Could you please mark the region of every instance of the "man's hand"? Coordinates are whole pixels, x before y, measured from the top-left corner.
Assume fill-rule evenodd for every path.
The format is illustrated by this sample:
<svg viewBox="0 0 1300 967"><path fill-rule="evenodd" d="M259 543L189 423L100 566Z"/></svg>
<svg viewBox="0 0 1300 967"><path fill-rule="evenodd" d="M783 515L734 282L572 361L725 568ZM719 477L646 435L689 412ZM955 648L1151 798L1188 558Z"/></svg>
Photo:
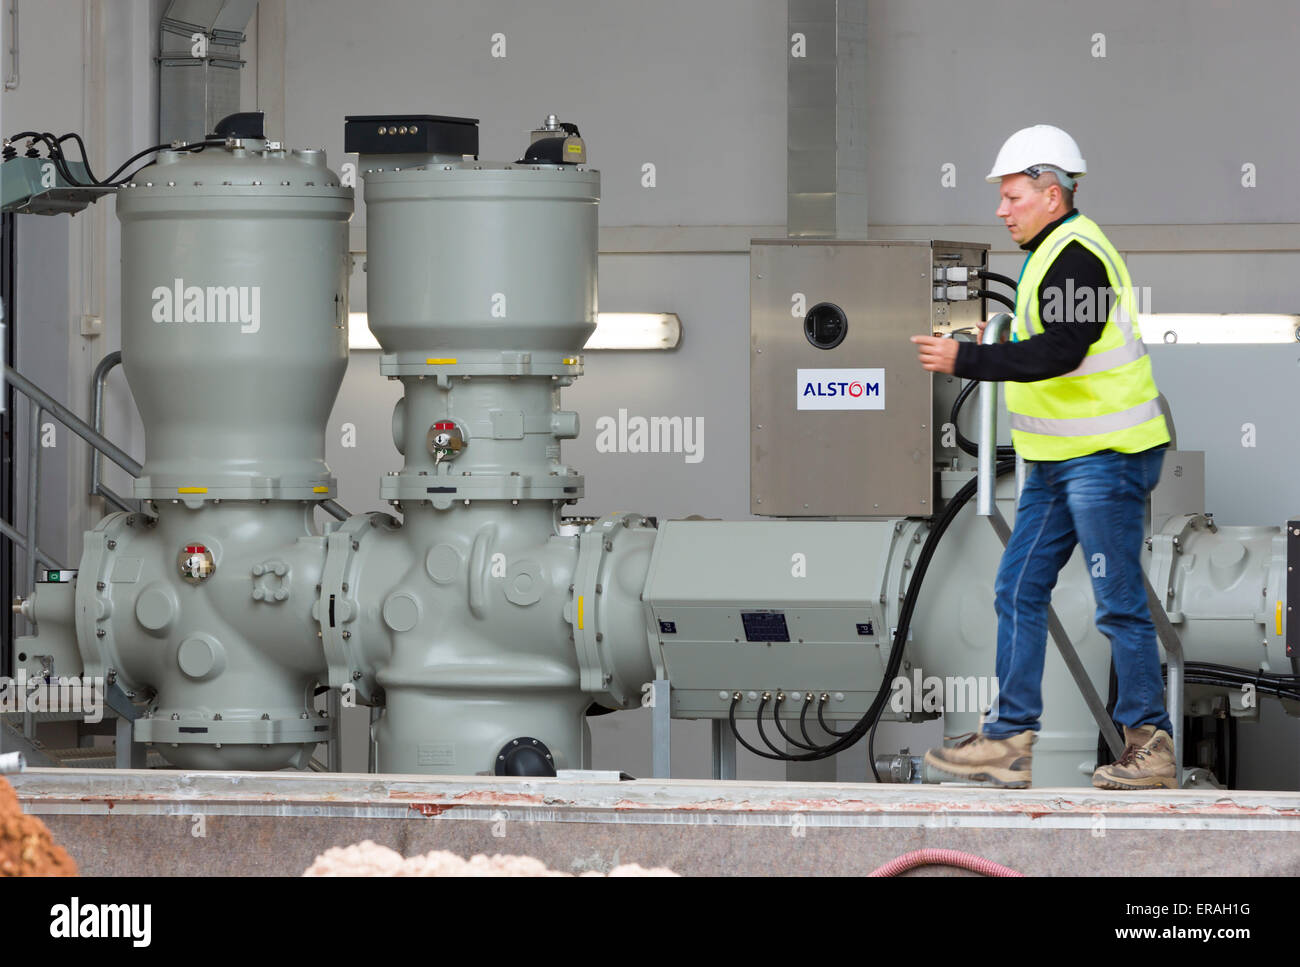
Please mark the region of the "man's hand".
<svg viewBox="0 0 1300 967"><path fill-rule="evenodd" d="M911 341L918 345L920 363L926 370L950 374L954 372L954 368L958 352L958 343L951 338L928 336L911 336Z"/></svg>

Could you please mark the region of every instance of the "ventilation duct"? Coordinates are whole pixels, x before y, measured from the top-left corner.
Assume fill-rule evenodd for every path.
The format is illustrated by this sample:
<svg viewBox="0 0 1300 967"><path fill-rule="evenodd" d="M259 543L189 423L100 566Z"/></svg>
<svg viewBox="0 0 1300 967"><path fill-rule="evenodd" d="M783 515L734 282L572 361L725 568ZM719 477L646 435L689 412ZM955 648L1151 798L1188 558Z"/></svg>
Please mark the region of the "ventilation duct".
<svg viewBox="0 0 1300 967"><path fill-rule="evenodd" d="M788 189L787 232L790 237L867 238L866 159L866 0L788 0Z"/></svg>
<svg viewBox="0 0 1300 967"><path fill-rule="evenodd" d="M159 66L159 140L164 143L176 140L198 141L213 129L217 121L240 110L240 71L244 65L239 50L245 39L244 30L257 6L257 0L172 0L163 15L160 25Z"/></svg>

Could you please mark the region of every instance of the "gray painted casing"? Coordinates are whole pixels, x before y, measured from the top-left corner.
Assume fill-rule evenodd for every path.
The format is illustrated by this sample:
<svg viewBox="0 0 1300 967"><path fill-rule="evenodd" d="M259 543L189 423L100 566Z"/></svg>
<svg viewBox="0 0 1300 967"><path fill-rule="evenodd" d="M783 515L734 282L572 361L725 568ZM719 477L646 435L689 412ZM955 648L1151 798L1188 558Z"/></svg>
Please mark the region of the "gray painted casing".
<svg viewBox="0 0 1300 967"><path fill-rule="evenodd" d="M560 462L560 441L579 434L577 415L560 410L560 390L581 373L581 349L595 326L598 173L584 167L362 156L367 216L369 326L382 345L381 371L404 385L393 419L393 441L406 460L401 471L382 480L381 496L402 510L401 526L382 514L349 521L332 534L320 605L331 683L385 709L374 729L381 772L464 774L495 769L499 751L515 738L531 737L545 744L557 769L590 766L590 737L584 716L594 700L611 708L635 704L653 671L640 597L655 531L631 516L607 519L585 528L565 526L559 512L582 495L582 477ZM464 445L436 451L431 444L438 426L453 427Z"/></svg>
<svg viewBox="0 0 1300 967"><path fill-rule="evenodd" d="M122 234L123 365L146 431L145 467L134 488L140 498L225 499L325 499L335 497L335 482L324 462L324 427L347 365L348 248L346 227L352 211L352 189L340 186L321 151L285 151L274 142L247 140L239 147L210 147L200 152L163 151L116 199Z"/></svg>

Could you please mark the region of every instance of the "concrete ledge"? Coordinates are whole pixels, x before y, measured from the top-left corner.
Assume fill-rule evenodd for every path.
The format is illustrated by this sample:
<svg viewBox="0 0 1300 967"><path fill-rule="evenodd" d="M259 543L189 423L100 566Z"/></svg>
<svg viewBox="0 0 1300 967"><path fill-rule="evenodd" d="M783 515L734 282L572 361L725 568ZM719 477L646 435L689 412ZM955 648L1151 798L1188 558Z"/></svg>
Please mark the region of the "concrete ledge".
<svg viewBox="0 0 1300 967"><path fill-rule="evenodd" d="M328 847L372 839L408 855L444 848L463 855L503 853L533 855L559 870L608 869L625 862L668 867L687 875L860 875L909 850L933 846L966 850L1032 875L1298 875L1300 859L1300 793L1228 791L1103 792L1083 789L990 790L967 787L675 780L591 781L493 778L90 770L34 770L10 778L26 811L40 816L88 875L297 875Z"/></svg>

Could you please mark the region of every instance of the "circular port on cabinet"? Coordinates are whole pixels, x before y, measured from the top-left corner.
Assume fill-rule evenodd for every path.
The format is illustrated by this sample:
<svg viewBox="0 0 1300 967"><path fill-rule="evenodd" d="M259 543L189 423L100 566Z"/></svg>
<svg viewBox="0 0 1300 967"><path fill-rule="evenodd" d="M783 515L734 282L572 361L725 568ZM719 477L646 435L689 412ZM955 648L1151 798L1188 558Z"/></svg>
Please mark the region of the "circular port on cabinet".
<svg viewBox="0 0 1300 967"><path fill-rule="evenodd" d="M804 325L805 334L810 344L819 349L828 350L835 348L843 341L847 333L848 321L842 309L833 303L823 302L812 307L805 316Z"/></svg>

